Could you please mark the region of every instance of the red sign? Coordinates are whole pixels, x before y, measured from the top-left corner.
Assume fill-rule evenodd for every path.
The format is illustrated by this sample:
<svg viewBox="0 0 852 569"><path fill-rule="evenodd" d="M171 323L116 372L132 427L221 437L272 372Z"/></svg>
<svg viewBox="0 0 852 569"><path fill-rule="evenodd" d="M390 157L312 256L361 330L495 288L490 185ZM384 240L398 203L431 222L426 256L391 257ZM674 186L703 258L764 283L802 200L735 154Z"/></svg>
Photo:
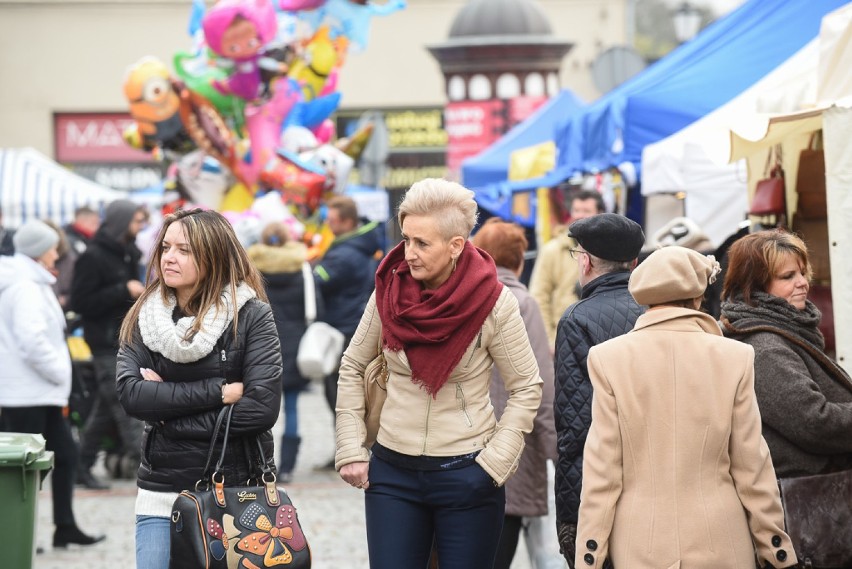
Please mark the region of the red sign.
<svg viewBox="0 0 852 569"><path fill-rule="evenodd" d="M90 163L134 162L152 162L154 158L148 153L132 148L124 141L122 134L126 127L136 122L126 113L55 113L54 118L54 131L57 161L65 163L85 162Z"/></svg>
<svg viewBox="0 0 852 569"><path fill-rule="evenodd" d="M460 171L462 161L466 158L477 154L499 138L506 131L506 122L504 114L504 100L488 100L486 101L469 101L448 103L445 109L445 130L448 136L447 149L447 166L449 170L457 175Z"/></svg>
<svg viewBox="0 0 852 569"><path fill-rule="evenodd" d="M549 99L544 96L520 96L509 100L508 118L510 127L521 122L531 115L543 104Z"/></svg>

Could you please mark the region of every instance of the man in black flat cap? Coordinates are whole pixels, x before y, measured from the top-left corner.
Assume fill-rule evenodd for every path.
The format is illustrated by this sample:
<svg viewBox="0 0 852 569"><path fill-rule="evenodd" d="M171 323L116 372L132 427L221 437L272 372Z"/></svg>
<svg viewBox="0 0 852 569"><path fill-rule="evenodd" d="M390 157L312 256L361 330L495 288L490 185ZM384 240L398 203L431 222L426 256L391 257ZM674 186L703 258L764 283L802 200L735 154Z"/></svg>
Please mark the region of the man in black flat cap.
<svg viewBox="0 0 852 569"><path fill-rule="evenodd" d="M644 309L634 301L628 290L628 280L645 240L641 225L621 215L604 213L577 221L569 226L568 233L578 244L571 252L579 267L579 281L582 288L580 300L567 308L557 326L555 353L555 391L554 408L556 424L558 459L555 476L556 517L560 548L570 567L574 568L576 529L581 491L583 451L591 420L592 389L587 368L587 356L591 347L631 330Z"/></svg>

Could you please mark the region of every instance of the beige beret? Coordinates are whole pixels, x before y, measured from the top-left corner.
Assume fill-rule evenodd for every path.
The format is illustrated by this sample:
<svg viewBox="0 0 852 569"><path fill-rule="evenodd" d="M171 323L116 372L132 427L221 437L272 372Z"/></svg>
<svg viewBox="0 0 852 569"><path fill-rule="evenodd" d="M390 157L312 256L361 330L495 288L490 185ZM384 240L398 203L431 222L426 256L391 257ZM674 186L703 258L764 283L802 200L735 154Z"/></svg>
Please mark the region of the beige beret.
<svg viewBox="0 0 852 569"><path fill-rule="evenodd" d="M719 265L713 256L706 256L690 249L678 246L668 246L653 252L632 272L629 281L629 291L638 304L649 306L702 297L708 284L714 282L719 270Z"/></svg>

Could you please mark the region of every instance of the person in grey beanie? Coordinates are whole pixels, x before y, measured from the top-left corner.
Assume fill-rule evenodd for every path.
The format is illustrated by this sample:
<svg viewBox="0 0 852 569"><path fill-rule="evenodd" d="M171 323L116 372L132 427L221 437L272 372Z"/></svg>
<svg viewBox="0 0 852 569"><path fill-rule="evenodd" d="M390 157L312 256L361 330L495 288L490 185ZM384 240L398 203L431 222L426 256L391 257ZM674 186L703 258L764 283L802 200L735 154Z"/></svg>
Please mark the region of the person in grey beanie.
<svg viewBox="0 0 852 569"><path fill-rule="evenodd" d="M115 376L119 329L124 316L144 289L140 276L141 253L135 244L136 236L146 223L149 216L143 206L128 200L117 200L110 203L106 210L104 219L85 252L77 260L71 286L70 307L81 316L85 340L92 352L95 376L98 387L95 402L81 435L81 458L78 478L80 483L91 489L102 489L106 486L94 477L90 470L97 457L102 439L117 427L122 454L106 465L114 476L133 477L139 464L141 439L143 427L141 422L128 416L120 406L115 391Z"/></svg>
<svg viewBox="0 0 852 569"><path fill-rule="evenodd" d="M51 477L54 521L56 528L53 538L53 547L64 547L69 544L90 545L103 540L104 536L90 536L81 531L76 523L72 507L73 490L78 453L67 419L63 414L63 408L67 405L71 387L71 360L65 341L65 317L52 288L55 279L51 273L57 258L58 233L42 221L30 220L20 227L12 238L16 253L12 256L0 256L0 362L0 399L2 430L9 432L36 433L44 435L47 450L54 452L54 470Z"/></svg>

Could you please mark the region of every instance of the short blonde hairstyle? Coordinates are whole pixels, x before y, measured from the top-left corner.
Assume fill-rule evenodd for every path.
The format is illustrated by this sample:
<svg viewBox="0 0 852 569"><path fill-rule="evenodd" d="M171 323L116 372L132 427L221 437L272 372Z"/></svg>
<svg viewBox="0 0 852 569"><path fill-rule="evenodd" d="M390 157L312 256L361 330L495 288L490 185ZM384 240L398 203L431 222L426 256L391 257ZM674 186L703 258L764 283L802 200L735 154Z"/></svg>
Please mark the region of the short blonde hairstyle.
<svg viewBox="0 0 852 569"><path fill-rule="evenodd" d="M476 224L478 216L477 205L473 198L474 192L457 183L443 179L427 178L413 184L406 193L399 207L398 214L398 221L401 229L405 218L409 215L430 216L434 218L441 234L445 240L449 240L456 236L460 236L467 240Z"/></svg>

